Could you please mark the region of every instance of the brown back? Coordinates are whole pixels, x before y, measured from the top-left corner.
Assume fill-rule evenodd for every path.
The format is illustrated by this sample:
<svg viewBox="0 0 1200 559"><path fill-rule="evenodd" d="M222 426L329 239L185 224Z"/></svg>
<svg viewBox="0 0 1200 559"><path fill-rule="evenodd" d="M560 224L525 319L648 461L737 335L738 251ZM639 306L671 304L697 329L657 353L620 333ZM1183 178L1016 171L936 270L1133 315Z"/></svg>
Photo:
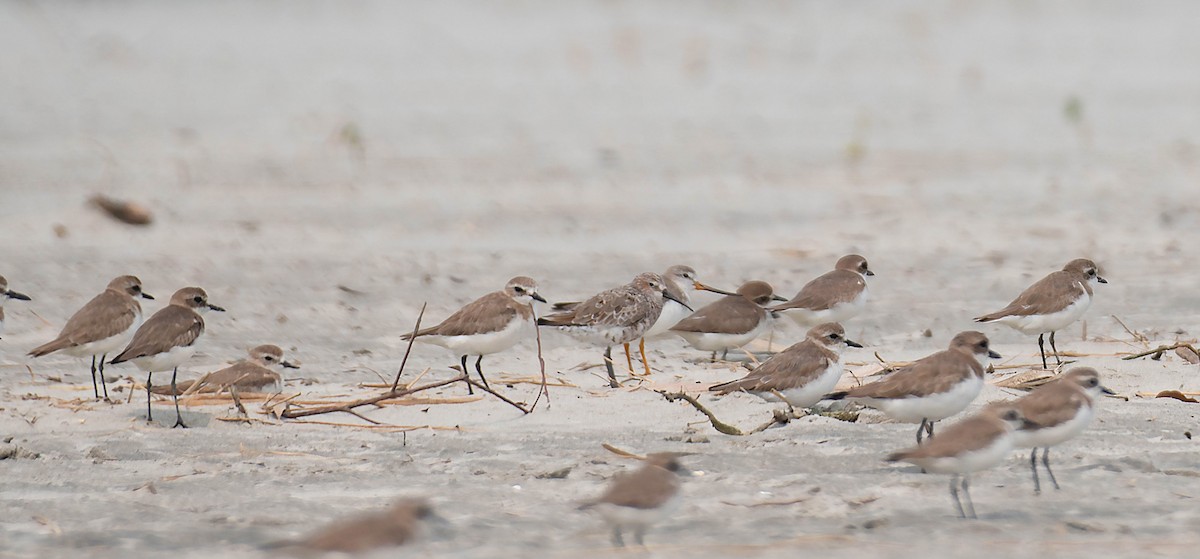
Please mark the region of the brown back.
<svg viewBox="0 0 1200 559"><path fill-rule="evenodd" d="M661 305L648 305L645 294L632 285L629 284L602 292L564 312L549 315L543 318L543 323L552 326L584 325L597 323L616 326L629 326L650 318L651 313L656 317L661 311Z"/></svg>
<svg viewBox="0 0 1200 559"><path fill-rule="evenodd" d="M883 399L913 397L922 397L947 391L972 375L982 378L985 371L982 365L975 359L963 351L948 349L928 356L893 372L882 380L854 388L847 392L847 398L870 398Z"/></svg>
<svg viewBox="0 0 1200 559"><path fill-rule="evenodd" d="M413 540L417 534L420 526L421 518L428 514L429 506L423 499L403 499L384 511L356 516L334 523L306 538L299 545L305 548L324 551L337 551L351 553L367 551L378 548L403 545Z"/></svg>
<svg viewBox="0 0 1200 559"><path fill-rule="evenodd" d="M652 509L662 506L678 493L681 484L676 474L651 460L635 471L617 475L603 495L585 506L603 503L639 509Z"/></svg>
<svg viewBox="0 0 1200 559"><path fill-rule="evenodd" d="M1093 295L1087 277L1072 271L1061 270L1052 273L1035 283L1019 295L1007 306L999 311L976 318L978 322L986 322L1009 316L1024 316L1053 313L1061 311L1071 304L1083 293Z"/></svg>
<svg viewBox="0 0 1200 559"><path fill-rule="evenodd" d="M766 317L766 312L762 307L741 295L731 295L722 298L700 309L675 325L672 330L688 332L740 334L749 332L757 327Z"/></svg>
<svg viewBox="0 0 1200 559"><path fill-rule="evenodd" d="M439 324L419 331L418 336L429 335L456 336L494 332L502 329L510 323L514 316L532 320L532 310L526 305L519 304L501 290L485 295L461 308ZM401 338L407 340L410 336L406 334Z"/></svg>
<svg viewBox="0 0 1200 559"><path fill-rule="evenodd" d="M741 379L712 386L708 390L723 393L741 391L756 392L783 391L804 386L823 373L838 357L836 353L818 344L809 338L786 349L768 360Z"/></svg>
<svg viewBox="0 0 1200 559"><path fill-rule="evenodd" d="M783 310L801 308L816 311L827 310L839 304L851 302L866 288L866 281L859 273L849 270L837 269L822 275L806 284L794 298L786 302L771 308L771 310Z"/></svg>
<svg viewBox="0 0 1200 559"><path fill-rule="evenodd" d="M925 443L917 447L896 453L888 457L889 461L950 457L969 451L978 450L991 445L996 438L1005 435L1009 428L991 412L985 411L960 421L940 431L936 437L927 439Z"/></svg>
<svg viewBox="0 0 1200 559"><path fill-rule="evenodd" d="M1028 394L1015 401L1013 405L1019 409L1027 419L1037 425L1030 430L1057 426L1074 418L1081 407L1093 405L1091 398L1076 385L1059 379L1036 388Z"/></svg>
<svg viewBox="0 0 1200 559"><path fill-rule="evenodd" d="M175 347L186 347L194 344L204 330L204 322L202 317L191 309L172 303L154 314L139 327L130 343L112 362L116 363L165 352Z"/></svg>

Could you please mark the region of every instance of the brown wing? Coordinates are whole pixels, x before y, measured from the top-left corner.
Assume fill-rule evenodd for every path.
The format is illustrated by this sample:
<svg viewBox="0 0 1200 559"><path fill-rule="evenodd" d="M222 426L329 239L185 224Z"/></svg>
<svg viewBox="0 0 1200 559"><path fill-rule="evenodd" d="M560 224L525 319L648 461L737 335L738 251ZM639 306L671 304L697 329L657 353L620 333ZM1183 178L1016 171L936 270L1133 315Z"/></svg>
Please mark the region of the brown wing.
<svg viewBox="0 0 1200 559"><path fill-rule="evenodd" d="M661 467L654 465L646 465L633 472L617 476L602 496L591 504L606 503L640 509L652 509L663 505L677 493L680 485L676 475Z"/></svg>
<svg viewBox="0 0 1200 559"><path fill-rule="evenodd" d="M981 377L984 372L983 367L974 359L956 350L945 350L921 359L903 368L896 370L882 380L851 389L847 393L847 397L884 399L925 396L946 391L964 379L970 373Z"/></svg>
<svg viewBox="0 0 1200 559"><path fill-rule="evenodd" d="M413 538L415 531L415 520L397 519L386 513L377 513L350 518L334 523L305 539L300 546L312 549L326 551L359 552L387 546L402 545Z"/></svg>
<svg viewBox="0 0 1200 559"><path fill-rule="evenodd" d="M654 309L644 304L644 300L632 286L627 285L602 292L583 302L567 312L548 315L541 320L542 325L561 326L599 324L618 326L629 326L641 321Z"/></svg>
<svg viewBox="0 0 1200 559"><path fill-rule="evenodd" d="M518 304L502 292L493 292L467 304L439 324L419 331L417 336L430 335L452 336L467 335L498 331L508 325L514 316L518 314ZM401 338L407 340L410 336L406 334Z"/></svg>
<svg viewBox="0 0 1200 559"><path fill-rule="evenodd" d="M202 378L202 386L201 391L211 391L222 390L232 385L244 390L255 390L263 387L281 382L281 376L276 372L249 361L241 361L226 368L211 373Z"/></svg>
<svg viewBox="0 0 1200 559"><path fill-rule="evenodd" d="M157 312L139 327L129 345L111 362L116 363L165 352L174 347L186 347L192 345L204 331L204 322L201 316L190 309L177 305L170 305Z"/></svg>
<svg viewBox="0 0 1200 559"><path fill-rule="evenodd" d="M834 357L831 352L808 340L794 345L769 359L753 371L741 379L712 386L708 390L723 393L739 391L766 392L771 390L782 391L803 386L822 373L829 367Z"/></svg>
<svg viewBox="0 0 1200 559"><path fill-rule="evenodd" d="M740 334L748 332L756 328L765 316L766 312L763 308L740 295L725 297L698 310L675 325L671 330L690 332Z"/></svg>
<svg viewBox="0 0 1200 559"><path fill-rule="evenodd" d="M783 310L797 308L802 308L817 311L829 309L838 304L852 302L867 285L862 276L855 272L847 270L833 270L807 283L796 296L790 300L777 306L771 308L771 310Z"/></svg>
<svg viewBox="0 0 1200 559"><path fill-rule="evenodd" d="M976 415L958 422L939 432L936 438L929 438L921 446L891 455L889 461L956 456L963 452L985 448L1005 432L1005 426L996 418L985 415Z"/></svg>
<svg viewBox="0 0 1200 559"><path fill-rule="evenodd" d="M1024 316L1059 312L1074 302L1079 295L1089 289L1086 282L1081 282L1072 273L1060 270L1052 273L1035 283L1023 292L1006 307L996 312L976 318L977 322L986 322L1009 316Z"/></svg>
<svg viewBox="0 0 1200 559"><path fill-rule="evenodd" d="M1017 400L1014 404L1030 422L1036 423L1039 428L1054 427L1074 418L1080 407L1091 404L1086 395L1064 383L1057 381L1042 386L1025 396Z"/></svg>
<svg viewBox="0 0 1200 559"><path fill-rule="evenodd" d="M106 290L92 299L71 317L55 340L31 350L30 355L40 356L62 349L102 340L122 333L129 329L141 311L140 304L134 299L124 294Z"/></svg>

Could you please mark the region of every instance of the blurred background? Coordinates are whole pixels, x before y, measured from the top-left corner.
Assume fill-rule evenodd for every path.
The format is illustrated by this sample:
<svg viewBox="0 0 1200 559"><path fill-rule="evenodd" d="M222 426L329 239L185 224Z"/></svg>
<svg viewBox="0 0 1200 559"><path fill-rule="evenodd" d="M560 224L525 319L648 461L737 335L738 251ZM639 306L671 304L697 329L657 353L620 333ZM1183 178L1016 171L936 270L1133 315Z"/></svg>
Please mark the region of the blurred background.
<svg viewBox="0 0 1200 559"><path fill-rule="evenodd" d="M789 295L848 250L866 253L898 312L934 308L948 298L966 301L947 324L1007 301L1028 282L1081 255L1096 258L1114 282L1105 299L1133 314L1146 293L1169 293L1154 312L1178 323L1200 299L1188 251L1200 221L1200 37L1196 2L877 1L845 2L760 2L510 1L392 2L361 1L7 2L0 4L0 229L12 288L32 283L49 292L91 294L117 273L138 272L157 293L188 282L210 285L216 301L285 292L307 300L329 299L335 283L404 299L381 326L391 336L440 285L454 306L522 272L539 276L551 297L572 299L624 281L635 272L690 261L706 278L729 287L750 276L768 279ZM96 192L140 202L154 212L155 224L139 229L110 221L85 203ZM880 328L923 328L902 316Z"/></svg>

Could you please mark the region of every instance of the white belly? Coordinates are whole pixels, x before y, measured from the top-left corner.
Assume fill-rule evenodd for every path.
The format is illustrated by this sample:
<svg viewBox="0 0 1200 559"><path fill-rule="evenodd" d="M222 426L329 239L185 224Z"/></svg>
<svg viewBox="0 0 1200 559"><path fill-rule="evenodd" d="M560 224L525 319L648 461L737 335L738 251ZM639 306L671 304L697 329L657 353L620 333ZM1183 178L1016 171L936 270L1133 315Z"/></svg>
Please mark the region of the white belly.
<svg viewBox="0 0 1200 559"><path fill-rule="evenodd" d="M1003 462L1011 453L1014 449L1013 438L1010 432L996 438L992 444L979 450L964 452L956 456L950 457L931 458L911 461L932 473L950 474L959 473L971 473L991 468Z"/></svg>
<svg viewBox="0 0 1200 559"><path fill-rule="evenodd" d="M789 317L799 325L806 328L829 322L844 322L858 315L864 310L868 297L868 290L864 288L862 292L852 301L835 305L829 309L817 311L799 308L780 311L784 315Z"/></svg>
<svg viewBox="0 0 1200 559"><path fill-rule="evenodd" d="M132 359L128 360L143 371L151 373L156 372L168 372L185 362L193 356L196 350L195 344L189 346L172 348L170 351L149 356Z"/></svg>
<svg viewBox="0 0 1200 559"><path fill-rule="evenodd" d="M1054 313L1042 315L1016 316L1007 316L997 320L995 322L1007 325L1027 335L1033 335L1056 331L1064 328L1080 319L1090 306L1092 297L1083 292L1081 297L1061 311Z"/></svg>
<svg viewBox="0 0 1200 559"><path fill-rule="evenodd" d="M691 315L693 311L675 301L667 299L659 316L655 322L645 333L643 337L648 339L667 335L669 330L685 318Z"/></svg>
<svg viewBox="0 0 1200 559"><path fill-rule="evenodd" d="M843 368L840 362L834 362L819 376L803 386L780 392L791 406L802 408L810 408L820 401L827 394L833 390L843 373ZM773 393L759 393L759 396L769 401L780 401Z"/></svg>
<svg viewBox="0 0 1200 559"><path fill-rule="evenodd" d="M966 409L981 391L984 383L982 378L972 375L945 392L922 397L910 397L890 399L858 399L861 403L880 410L893 419L898 421L910 423L919 423L924 419L938 421L954 415Z"/></svg>
<svg viewBox="0 0 1200 559"><path fill-rule="evenodd" d="M135 332L142 322L142 316L139 312L130 327L121 333L107 338L64 349L63 353L75 357L84 358L109 354L121 349L127 345Z"/></svg>
<svg viewBox="0 0 1200 559"><path fill-rule="evenodd" d="M1093 406L1081 406L1074 418L1055 426L1031 430L1019 430L1014 433L1014 443L1016 447L1023 448L1050 447L1066 441L1080 434L1089 424L1094 414Z"/></svg>
<svg viewBox="0 0 1200 559"><path fill-rule="evenodd" d="M677 493L660 507L649 509L641 509L604 503L597 504L591 508L601 515L610 525L624 529L635 529L648 527L664 520L676 511L682 501L681 495Z"/></svg>
<svg viewBox="0 0 1200 559"><path fill-rule="evenodd" d="M769 319L760 321L756 327L748 332L740 334L710 333L675 331L674 333L684 338L688 344L697 349L705 351L722 351L742 347L769 331L770 323Z"/></svg>
<svg viewBox="0 0 1200 559"><path fill-rule="evenodd" d="M487 355L507 350L529 336L534 334L534 325L531 319L523 319L517 317L512 320L502 329L494 332L482 334L451 336L421 336L418 340L444 347L453 351L458 355Z"/></svg>
<svg viewBox="0 0 1200 559"><path fill-rule="evenodd" d="M607 347L631 342L641 338L646 329L643 323L641 327L599 326L579 326L557 327L558 330L581 342L602 347Z"/></svg>

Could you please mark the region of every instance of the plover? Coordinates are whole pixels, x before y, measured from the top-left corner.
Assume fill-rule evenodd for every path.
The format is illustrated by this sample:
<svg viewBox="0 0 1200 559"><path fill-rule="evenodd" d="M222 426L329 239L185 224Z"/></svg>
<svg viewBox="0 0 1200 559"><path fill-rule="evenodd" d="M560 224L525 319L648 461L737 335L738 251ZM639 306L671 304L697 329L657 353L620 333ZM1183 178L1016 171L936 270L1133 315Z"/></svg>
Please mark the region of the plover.
<svg viewBox="0 0 1200 559"><path fill-rule="evenodd" d="M644 546L644 534L648 528L671 516L677 509L681 501L681 486L680 477L694 474L679 462L680 453L655 453L647 456L644 466L636 470L616 476L607 489L600 497L582 504L579 510L595 510L611 526L613 533L612 540L615 546L624 546L623 534L624 530L633 530L636 544Z"/></svg>
<svg viewBox="0 0 1200 559"><path fill-rule="evenodd" d="M769 309L789 317L802 327L810 327L819 323L836 322L843 322L858 315L863 309L868 297L867 283L865 277L874 275L864 257L856 254L851 254L842 257L836 262L834 270L822 275L806 284L794 298Z"/></svg>
<svg viewBox="0 0 1200 559"><path fill-rule="evenodd" d="M1086 259L1075 259L1066 264L1061 270L1051 273L1025 290L1005 308L993 313L974 318L979 323L995 322L1007 325L1027 335L1038 334L1038 343L1044 369L1048 368L1044 345L1044 335L1049 332L1049 341L1057 363L1062 364L1055 342L1055 332L1071 324L1081 318L1091 304L1094 284L1108 282L1098 274L1098 268L1093 261Z"/></svg>
<svg viewBox="0 0 1200 559"><path fill-rule="evenodd" d="M843 367L840 359L842 348L846 346L862 348L860 344L846 337L843 327L836 323L825 323L808 330L805 340L793 345L772 357L741 379L712 386L709 390L725 394L737 391L750 392L768 401L779 402L781 397L792 407L810 408L822 399L824 395L834 388L843 373Z"/></svg>
<svg viewBox="0 0 1200 559"><path fill-rule="evenodd" d="M138 328L128 346L108 363L117 364L128 361L147 373L147 411L148 421L152 421L151 401L151 378L154 372L172 371L171 385L177 417L174 427L186 427L182 420L178 404L178 392L176 384L178 367L195 353L195 343L204 331L205 324L201 314L209 310L224 311L221 307L211 304L205 291L197 287L185 287L173 294L168 305L154 314Z"/></svg>
<svg viewBox="0 0 1200 559"><path fill-rule="evenodd" d="M923 432L933 437L933 423L963 411L979 395L984 383L983 378L989 359L1000 358L999 354L989 349L989 340L984 334L974 331L966 331L958 334L951 340L949 349L932 354L895 371L879 381L829 395L830 399L848 398L878 409L896 421L920 424L917 433L917 443L921 443Z"/></svg>
<svg viewBox="0 0 1200 559"><path fill-rule="evenodd" d="M903 461L918 465L926 471L934 473L951 474L950 490L960 517L977 518L969 492L969 474L991 468L1001 462L1015 449L1015 431L1035 426L1014 406L995 405L987 407L978 414L958 422L944 430L942 435L914 448L894 453L885 459L890 462ZM960 487L967 505L965 510L959 496Z"/></svg>
<svg viewBox="0 0 1200 559"><path fill-rule="evenodd" d="M8 281L4 276L0 276L0 335L2 335L4 330L4 301L7 299L13 299L27 301L31 300L30 296L8 289Z"/></svg>
<svg viewBox="0 0 1200 559"><path fill-rule="evenodd" d="M1073 438L1081 433L1089 424L1094 414L1095 400L1105 394L1112 395L1116 393L1101 384L1099 372L1089 367L1072 368L1058 379L1037 388L1027 395L1010 404L1021 411L1035 426L1017 431L1015 439L1016 448L1032 448L1030 463L1036 493L1040 493L1040 485L1037 472L1037 447L1043 448L1042 462L1056 491L1059 486L1051 469L1048 454L1049 448Z"/></svg>
<svg viewBox="0 0 1200 559"><path fill-rule="evenodd" d="M108 353L124 347L142 322L143 314L138 297L150 300L155 298L142 290L141 280L135 276L125 275L116 278L109 282L105 290L93 298L70 317L58 336L53 340L30 351L29 355L36 358L60 351L77 358L91 357L91 373L95 397L99 400L102 387L105 400L108 396L104 375L104 366Z"/></svg>
<svg viewBox="0 0 1200 559"><path fill-rule="evenodd" d="M605 347L605 363L611 386L617 386L611 355L612 344L625 344L642 337L646 331L657 319L665 300L676 300L675 296L666 291L665 281L656 273L641 273L628 284L602 292L568 310L540 318L537 323L542 326L551 326L583 342Z"/></svg>
<svg viewBox="0 0 1200 559"><path fill-rule="evenodd" d="M284 359L283 349L275 345L265 344L250 349L248 358L237 362L230 366L204 375L195 381L187 380L179 382L176 389L180 395L189 391L203 393L221 392L231 388L246 392L262 392L268 389L277 392L282 389L282 369L298 369L298 366ZM153 391L158 394L171 394L175 392L169 387L155 387ZM195 390L191 390L195 384L199 385Z"/></svg>
<svg viewBox="0 0 1200 559"><path fill-rule="evenodd" d="M351 517L333 523L298 541L269 544L268 548L281 548L313 552L339 552L349 554L356 554L378 549L410 544L420 536L426 523L441 521L428 501L421 498L405 498L398 500L385 510Z"/></svg>
<svg viewBox="0 0 1200 559"><path fill-rule="evenodd" d="M481 368L482 356L506 350L525 338L536 333L532 301L547 302L538 292L537 283L529 277L518 276L509 280L503 290L490 293L468 304L437 325L420 330L416 334L418 340L441 346L451 350L460 356L463 375L468 374L467 360L470 355L478 356L474 366L484 386L488 385ZM406 334L401 339L408 340L413 336ZM468 382L469 393L473 391Z"/></svg>
<svg viewBox="0 0 1200 559"><path fill-rule="evenodd" d="M727 354L728 350L741 347L767 332L771 325L771 314L762 307L776 299L783 299L774 295L771 285L762 281L749 281L740 286L737 292L699 309L694 313L676 323L669 331L682 337L692 346L703 351L711 351L714 362L717 350Z"/></svg>

